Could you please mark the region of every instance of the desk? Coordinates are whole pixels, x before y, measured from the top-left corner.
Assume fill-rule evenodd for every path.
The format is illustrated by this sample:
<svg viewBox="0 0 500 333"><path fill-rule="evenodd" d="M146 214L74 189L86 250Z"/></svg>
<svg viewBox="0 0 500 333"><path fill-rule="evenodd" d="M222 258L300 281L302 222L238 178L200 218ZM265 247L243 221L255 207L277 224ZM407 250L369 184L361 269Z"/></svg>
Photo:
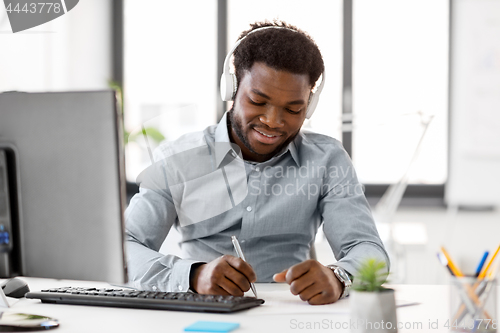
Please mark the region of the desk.
<svg viewBox="0 0 500 333"><path fill-rule="evenodd" d="M293 309L288 306L276 306L276 301L282 301L284 305L294 301L301 302L299 298L290 294L286 284L256 284L259 297L264 299L269 298L269 302L257 308L231 314L212 314L189 312L134 309L48 304L42 304L39 300L21 299L6 311L21 312L50 316L59 320L60 327L51 331L60 333L69 332L73 333L84 332L166 332L170 333L183 332L184 327L198 320L238 322L241 327L234 332L256 332L260 333L275 332L350 332L348 327L350 320L347 310L348 299L335 304L324 306L312 306L304 304L307 313L300 313L301 304L297 304ZM398 308L398 322L411 327L400 329L399 332L448 332L444 325L448 317L449 308L448 285L398 285L392 287L397 290L396 298L400 300L420 302L422 304ZM33 278L21 278L27 282L32 290L70 286L93 287L105 287L109 284L96 282L60 280ZM438 329L429 329L429 324L438 321ZM262 310L267 306L275 314L265 314ZM337 328L344 324L344 328Z"/></svg>

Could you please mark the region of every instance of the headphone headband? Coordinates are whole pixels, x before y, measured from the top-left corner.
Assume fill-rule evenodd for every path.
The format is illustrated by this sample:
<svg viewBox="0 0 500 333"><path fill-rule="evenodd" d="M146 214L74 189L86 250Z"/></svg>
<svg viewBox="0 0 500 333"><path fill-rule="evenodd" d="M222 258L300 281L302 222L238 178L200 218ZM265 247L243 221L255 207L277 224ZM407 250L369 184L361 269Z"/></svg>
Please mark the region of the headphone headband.
<svg viewBox="0 0 500 333"><path fill-rule="evenodd" d="M227 55L225 59L223 68L223 72L221 76L220 89L221 97L223 101L233 101L235 96L238 85L236 75L230 72L230 59L234 52L241 42L251 34L255 32L267 29L284 29L299 33L295 30L284 27L274 26L266 26L251 31L245 36L238 40L232 48ZM309 119L312 115L318 103L320 94L323 88L325 81L325 71L323 71L322 76L321 82L320 84L314 93L311 92L306 114L306 118Z"/></svg>

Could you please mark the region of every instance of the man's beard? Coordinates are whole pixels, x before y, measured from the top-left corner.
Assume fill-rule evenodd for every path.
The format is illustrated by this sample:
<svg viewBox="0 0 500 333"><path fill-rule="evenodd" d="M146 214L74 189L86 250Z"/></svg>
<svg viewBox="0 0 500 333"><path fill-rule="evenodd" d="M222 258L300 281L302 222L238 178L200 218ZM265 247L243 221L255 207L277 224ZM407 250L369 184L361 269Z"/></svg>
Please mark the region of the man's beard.
<svg viewBox="0 0 500 333"><path fill-rule="evenodd" d="M244 135L241 120L234 116L234 104L233 107L229 110L228 115L229 116L230 128L228 128L228 132L231 138L231 132L232 134L231 128L235 130L233 131L239 139L245 146L250 152L260 157L266 161L278 154L285 147L292 141L293 141L298 134L300 130L290 137L273 151L267 154L262 154L255 151L250 144L248 137Z"/></svg>

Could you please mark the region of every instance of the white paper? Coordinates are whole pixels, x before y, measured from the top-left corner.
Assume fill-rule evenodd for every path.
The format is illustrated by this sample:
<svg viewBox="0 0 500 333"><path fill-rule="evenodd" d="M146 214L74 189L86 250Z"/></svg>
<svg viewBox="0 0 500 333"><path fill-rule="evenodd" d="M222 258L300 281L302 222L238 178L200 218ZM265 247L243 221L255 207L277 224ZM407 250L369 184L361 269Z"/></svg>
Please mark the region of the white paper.
<svg viewBox="0 0 500 333"><path fill-rule="evenodd" d="M350 312L350 307L349 298L343 299L331 304L321 305L313 305L301 300L299 296L293 295L288 288L281 288L281 290L270 291L264 290L260 290L259 285L257 285L257 290L259 297L265 300L264 304L248 311L248 315L256 315L297 314L344 314L348 315ZM402 300L396 300L396 306L398 307L409 306L418 304L417 302Z"/></svg>

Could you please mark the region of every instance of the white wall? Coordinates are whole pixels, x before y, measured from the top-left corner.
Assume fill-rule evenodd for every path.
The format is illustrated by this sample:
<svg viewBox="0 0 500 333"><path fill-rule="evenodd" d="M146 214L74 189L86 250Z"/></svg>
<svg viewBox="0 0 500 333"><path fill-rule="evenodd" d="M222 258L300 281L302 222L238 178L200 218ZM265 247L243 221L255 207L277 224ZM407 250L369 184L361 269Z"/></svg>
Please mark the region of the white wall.
<svg viewBox="0 0 500 333"><path fill-rule="evenodd" d="M5 11L4 5L0 6L0 91L8 91L12 90L29 91L95 90L108 88L108 81L111 77L111 0L81 0L75 7L63 16L39 26L22 32L12 33Z"/></svg>
<svg viewBox="0 0 500 333"><path fill-rule="evenodd" d="M453 2L452 21L451 73L450 126L450 147L449 176L446 192L446 200L451 205L500 206L500 48L500 0L457 0Z"/></svg>

